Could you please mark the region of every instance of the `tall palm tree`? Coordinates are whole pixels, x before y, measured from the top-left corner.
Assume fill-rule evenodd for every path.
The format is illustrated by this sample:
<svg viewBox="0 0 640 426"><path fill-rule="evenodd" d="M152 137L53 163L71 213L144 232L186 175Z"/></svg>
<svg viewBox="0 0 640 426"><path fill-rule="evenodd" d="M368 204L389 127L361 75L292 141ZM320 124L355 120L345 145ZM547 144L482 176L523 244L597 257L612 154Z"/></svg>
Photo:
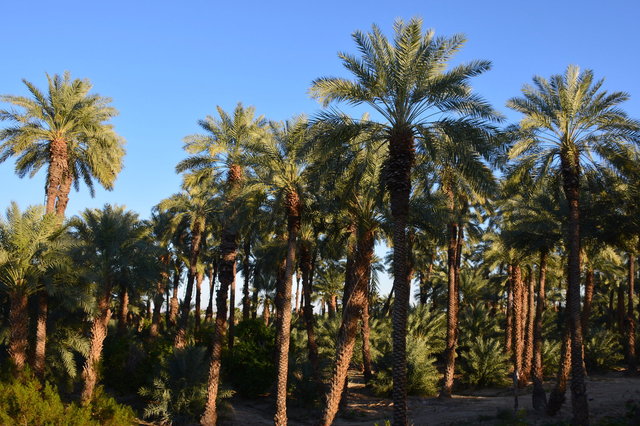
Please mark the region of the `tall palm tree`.
<svg viewBox="0 0 640 426"><path fill-rule="evenodd" d="M64 255L54 250L54 238L60 234L57 220L54 215L45 215L43 207L30 207L24 212L20 212L18 205L13 201L6 213L6 222L0 219L0 290L8 294L10 303L9 314L10 335L9 340L9 354L12 362L18 371L23 369L26 359L26 353L28 342L28 322L27 300L30 295L40 290L42 286L41 277L52 267L64 260Z"/></svg>
<svg viewBox="0 0 640 426"><path fill-rule="evenodd" d="M216 301L217 308L212 349L212 356L209 376L207 401L201 424L215 424L217 417L216 402L220 373L222 341L226 327L227 299L229 288L235 280L239 228L238 217L239 197L245 180L243 162L243 158L250 143L255 139L261 138L264 131L265 121L263 117L254 117L255 111L254 107L244 108L239 102L231 116L220 107L217 108L220 119L209 116L197 123L207 133L192 135L185 139L185 150L191 155L176 166L177 172L189 172L185 177L187 185L192 186L204 183L209 185L220 184L222 189L223 204L222 223L218 277L220 284Z"/></svg>
<svg viewBox="0 0 640 426"><path fill-rule="evenodd" d="M603 80L595 81L592 70L581 71L577 66L569 66L563 75L554 75L548 80L538 76L534 77L534 86L527 85L523 86L523 97L510 99L506 105L524 115L519 125L518 141L509 152L510 158L519 160L518 170L524 173L530 170L538 178L545 176L553 169L558 169L562 178L562 185L569 207L567 220L568 282L567 301L571 342L571 381L573 420L576 424L588 424L588 406L584 379L580 298L580 181L584 168L597 168L612 161L624 148L626 143L639 141L640 123L630 119L618 106L628 98L627 93L617 92L609 94L602 89Z"/></svg>
<svg viewBox="0 0 640 426"><path fill-rule="evenodd" d="M111 99L90 93L92 86L88 79L72 79L68 71L61 76L57 74L52 77L47 74L48 88L46 95L29 81L23 80L31 97L5 95L0 97L0 101L15 105L19 110L0 109L0 121L9 121L9 126L0 130L0 163L13 156L17 157L15 169L19 177L34 176L43 166L47 166L46 188L46 212L63 217L68 203L70 190L72 185L78 190L80 180L87 185L92 196L94 192L94 180L110 191L122 166L124 139L118 136L108 121L117 115L117 110L110 105ZM37 341L34 359L34 368L38 374L43 375L46 345L46 322L48 303L46 291L39 294L39 312L36 331Z"/></svg>
<svg viewBox="0 0 640 426"><path fill-rule="evenodd" d="M107 326L112 314L110 307L112 294L115 287L124 282L142 280L142 272L148 271L157 262L158 252L152 249L152 244L147 239L151 229L139 220L137 214L120 207L106 205L103 209L85 210L80 217L73 218L70 222L73 232L79 243L74 251L76 261L86 282L96 283L95 312L91 321L89 355L85 362L82 373L83 385L81 400L85 404L91 401L98 377L97 366L101 358L103 342L107 334ZM158 276L152 276L149 280L155 280Z"/></svg>
<svg viewBox="0 0 640 426"><path fill-rule="evenodd" d="M422 20L414 17L408 23L399 20L394 24L395 38L391 43L376 25L368 35L356 30L353 38L361 54L361 58L345 53L338 53L344 65L354 76L356 80L328 77L315 79L310 90L313 97L317 98L326 106L335 101L343 101L352 105L367 104L384 118L384 139L388 147L388 155L384 169L384 180L389 193L393 221L394 275L395 300L393 314L393 381L394 425L407 425L406 386L406 340L407 318L410 291L407 273L408 245L406 232L412 183L411 174L415 159L415 138L425 138L427 142L434 127L448 133L463 127L475 127L483 119L492 119L496 117L492 108L483 100L472 93L468 82L469 78L490 69L489 61L475 61L446 71L447 62L466 40L459 34L449 38L436 38L433 31L422 32Z"/></svg>

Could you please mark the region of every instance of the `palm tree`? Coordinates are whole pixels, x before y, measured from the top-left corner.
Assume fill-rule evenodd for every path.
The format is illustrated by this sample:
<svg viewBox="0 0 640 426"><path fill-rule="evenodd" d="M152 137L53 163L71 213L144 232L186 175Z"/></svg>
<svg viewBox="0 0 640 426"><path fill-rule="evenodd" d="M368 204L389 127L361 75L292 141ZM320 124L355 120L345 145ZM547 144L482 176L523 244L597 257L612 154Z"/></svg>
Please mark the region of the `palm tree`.
<svg viewBox="0 0 640 426"><path fill-rule="evenodd" d="M339 78L326 77L317 79L312 83L311 94L326 106L335 101L344 101L352 105L367 104L384 118L384 140L388 146L388 154L384 169L384 180L391 197L390 203L393 220L394 274L395 301L393 313L393 346L394 356L393 379L394 425L407 425L406 386L406 335L409 298L409 283L407 278L408 246L406 231L411 189L411 174L415 159L415 138L428 138L435 128L445 133L451 133L463 127L476 127L483 118L495 119L494 110L479 97L472 94L468 79L487 70L491 67L489 61L477 61L446 70L446 65L454 53L461 48L465 40L463 36L457 35L450 38L436 38L433 31L422 32L422 20L413 17L407 24L400 20L394 24L395 36L392 44L375 25L371 33L365 34L357 30L353 36L362 58L345 53L338 54L344 65L355 77L355 81ZM463 116L458 118L451 114Z"/></svg>
<svg viewBox="0 0 640 426"><path fill-rule="evenodd" d="M0 121L8 121L10 125L0 131L0 163L13 156L17 157L15 170L19 177L34 176L43 166L47 166L46 188L46 212L63 217L69 198L69 194L72 184L78 191L80 180L87 185L92 196L94 192L94 180L110 191L122 166L124 140L116 134L109 120L118 114L116 109L110 106L111 99L89 93L93 85L86 79L72 79L68 71L62 76L56 75L52 77L47 74L48 93L44 93L27 80L23 81L32 97L1 95L0 100L15 105L19 110L0 110ZM43 375L46 345L46 321L48 305L47 293L39 294L39 312L37 326L37 342L34 360L34 368L38 374Z"/></svg>
<svg viewBox="0 0 640 426"><path fill-rule="evenodd" d="M191 155L176 166L177 172L189 172L185 177L187 185L194 186L203 183L210 185L220 184L222 188L223 205L222 222L218 276L220 286L216 300L217 310L212 349L212 355L208 386L207 402L201 423L215 425L217 417L216 402L220 373L222 341L226 327L227 303L228 290L235 280L236 270L236 262L239 226L238 219L239 196L244 182L243 158L249 144L255 139L262 137L265 121L263 117L254 117L254 107L245 108L238 103L232 115L227 114L221 107L217 107L220 120L208 115L204 120L200 120L199 125L208 133L192 135L185 139L185 150Z"/></svg>
<svg viewBox="0 0 640 426"><path fill-rule="evenodd" d="M563 75L554 75L548 80L537 76L533 78L534 86L524 85L522 97L509 100L507 106L525 115L519 125L518 141L509 152L510 158L519 160L518 169L523 173L530 169L539 180L554 168L559 169L562 180L562 186L569 205L567 238L568 254L568 284L567 301L571 342L572 405L575 424L586 424L588 420L588 407L583 365L583 340L580 318L580 184L582 169L601 166L596 157L609 164L624 148L626 143L639 140L640 123L628 118L618 105L628 99L628 94L621 92L608 93L602 90L603 80L595 81L592 70L581 71L577 66L569 66Z"/></svg>
<svg viewBox="0 0 640 426"><path fill-rule="evenodd" d="M87 282L96 283L95 290L96 309L91 321L90 338L90 351L84 365L82 374L83 384L81 399L84 404L91 401L97 381L97 365L101 358L103 342L107 334L107 326L112 314L110 306L113 289L124 282L142 280L142 272L149 270L157 261L158 254L152 249L152 245L147 239L151 229L139 220L137 214L126 210L122 207L105 206L102 210L85 210L80 217L73 218L69 223L79 244L75 251L75 258ZM156 280L156 276L149 279Z"/></svg>
<svg viewBox="0 0 640 426"><path fill-rule="evenodd" d="M64 256L54 249L54 238L60 234L58 223L54 215L45 215L43 207L30 207L24 212L20 212L18 205L12 202L6 213L6 222L0 219L0 290L8 294L10 302L9 315L10 334L8 351L12 362L19 372L23 369L26 359L26 353L28 342L28 322L27 300L30 295L40 290L42 286L41 278L51 267L64 260Z"/></svg>

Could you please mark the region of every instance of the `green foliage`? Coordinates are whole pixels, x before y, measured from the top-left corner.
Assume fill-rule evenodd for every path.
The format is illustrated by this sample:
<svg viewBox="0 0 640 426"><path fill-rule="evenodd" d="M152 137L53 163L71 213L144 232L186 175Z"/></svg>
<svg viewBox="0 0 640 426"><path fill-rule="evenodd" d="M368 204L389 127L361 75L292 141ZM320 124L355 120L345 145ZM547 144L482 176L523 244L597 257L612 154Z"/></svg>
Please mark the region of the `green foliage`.
<svg viewBox="0 0 640 426"><path fill-rule="evenodd" d="M554 375L558 371L561 355L561 342L556 340L550 340L544 339L542 345L542 352L543 374L546 376L550 376Z"/></svg>
<svg viewBox="0 0 640 426"><path fill-rule="evenodd" d="M437 395L437 385L440 375L434 364L433 350L429 345L428 340L422 336L412 336L407 339L407 392L412 395L429 396ZM374 377L371 384L374 394L387 396L391 394L392 386L392 352L388 352L377 363L378 372Z"/></svg>
<svg viewBox="0 0 640 426"><path fill-rule="evenodd" d="M462 380L466 383L472 386L500 386L508 384L509 362L509 358L503 351L503 344L498 338L492 337L480 337L468 343L468 349L461 353L461 360L459 364L460 368L463 373Z"/></svg>
<svg viewBox="0 0 640 426"><path fill-rule="evenodd" d="M61 399L55 387L47 383L43 386L35 379L27 377L23 379L10 382L0 382L0 424L57 425L76 425L80 426L89 425L126 425L135 423L135 417L131 408L117 404L114 399L106 395L100 389L91 404L85 407L81 407L74 403L65 404Z"/></svg>
<svg viewBox="0 0 640 426"><path fill-rule="evenodd" d="M605 329L598 329L591 333L589 338L585 341L585 363L588 370L607 370L612 368L624 360L622 348L620 341L620 336L615 332Z"/></svg>
<svg viewBox="0 0 640 426"><path fill-rule="evenodd" d="M236 342L232 350L223 354L223 373L235 390L245 397L256 397L261 394L267 392L275 380L275 369L273 355L275 351L275 329L266 326L261 319L251 319L240 322L236 328Z"/></svg>

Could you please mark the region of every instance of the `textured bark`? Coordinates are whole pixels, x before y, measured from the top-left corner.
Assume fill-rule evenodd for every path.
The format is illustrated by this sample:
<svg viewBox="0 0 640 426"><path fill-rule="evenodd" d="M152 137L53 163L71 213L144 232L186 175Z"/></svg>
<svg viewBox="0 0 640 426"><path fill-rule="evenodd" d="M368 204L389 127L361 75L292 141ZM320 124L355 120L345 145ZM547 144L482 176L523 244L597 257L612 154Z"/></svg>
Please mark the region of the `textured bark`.
<svg viewBox="0 0 640 426"><path fill-rule="evenodd" d="M543 385L542 345L543 341L542 330L546 296L545 292L547 265L547 257L548 253L546 249L540 250L540 255L537 303L535 311L535 318L533 342L532 377L533 383L532 402L535 410L543 412L546 410L547 404L546 394Z"/></svg>
<svg viewBox="0 0 640 426"><path fill-rule="evenodd" d="M531 376L533 353L534 327L535 317L535 309L534 305L535 301L535 281L533 269L530 267L528 277L528 284L526 293L527 297L525 298L527 303L526 312L527 312L525 329L524 344L523 369L523 379L526 384Z"/></svg>
<svg viewBox="0 0 640 426"><path fill-rule="evenodd" d="M421 271L419 274L420 296L420 304L424 306L427 302L428 296L428 288L430 280L431 275L433 270L433 258L430 258L428 266L426 273Z"/></svg>
<svg viewBox="0 0 640 426"><path fill-rule="evenodd" d="M555 415L561 408L564 403L567 384L571 367L571 339L567 324L562 338L561 355L560 364L555 386L554 387L550 394L547 406L547 414L551 416Z"/></svg>
<svg viewBox="0 0 640 426"><path fill-rule="evenodd" d="M120 292L120 301L119 305L118 316L117 329L120 334L126 332L127 326L127 320L129 309L129 294L128 289L123 286Z"/></svg>
<svg viewBox="0 0 640 426"><path fill-rule="evenodd" d="M175 269L173 279L173 291L168 312L168 321L171 325L175 325L177 322L177 318L179 306L179 302L178 295L180 280L182 269L178 267Z"/></svg>
<svg viewBox="0 0 640 426"><path fill-rule="evenodd" d="M513 273L513 265L509 264L507 267L507 272L508 276L507 283L507 298L506 317L505 340L505 350L507 354L512 354L513 350L512 343L513 345L513 319L514 315L513 306L514 302L513 285L513 281L512 277Z"/></svg>
<svg viewBox="0 0 640 426"><path fill-rule="evenodd" d="M63 185L63 181L69 168L68 161L67 142L62 138L54 138L49 145L49 152L50 158L47 181L46 188L46 213L56 213L60 215L56 207L61 191Z"/></svg>
<svg viewBox="0 0 640 426"><path fill-rule="evenodd" d="M64 217L66 209L69 199L69 195L73 181L73 177L71 175L68 168L63 176L62 182L60 188L58 192L58 197L56 205L56 214L60 217Z"/></svg>
<svg viewBox="0 0 640 426"><path fill-rule="evenodd" d="M586 337L588 332L589 327L588 327L595 284L594 275L594 271L593 267L589 267L586 272L585 281L585 292L583 306L581 316L581 323L584 336Z"/></svg>
<svg viewBox="0 0 640 426"><path fill-rule="evenodd" d="M636 322L634 310L634 295L635 273L635 253L629 253L628 272L628 298L626 322L627 334L627 360L628 368L627 372L634 375L637 371L637 363L635 347L636 329Z"/></svg>
<svg viewBox="0 0 640 426"><path fill-rule="evenodd" d="M294 312L298 313L300 310L300 297L301 291L300 293L301 287L301 275L302 275L300 270L299 269L296 273L296 288L295 295Z"/></svg>
<svg viewBox="0 0 640 426"><path fill-rule="evenodd" d="M571 341L571 388L573 417L572 422L580 425L589 423L588 403L586 391L583 352L583 342L581 322L580 285L581 260L580 254L579 177L579 159L575 153L571 154L564 148L561 154L561 162L563 182L563 187L569 206L568 234L567 238L568 246L568 280L567 303Z"/></svg>
<svg viewBox="0 0 640 426"><path fill-rule="evenodd" d="M393 349L392 359L393 365L392 371L393 385L392 397L393 401L393 426L408 425L407 412L407 389L406 346L407 320L410 292L410 284L407 280L409 253L407 238L407 223L409 211L409 201L411 189L411 172L415 158L413 134L410 128L394 128L389 136L389 155L385 170L386 183L390 196L392 219L393 265L393 287L395 295L392 318L393 329L392 333Z"/></svg>
<svg viewBox="0 0 640 426"><path fill-rule="evenodd" d="M302 204L298 194L294 192L289 192L286 197L285 204L287 211L287 226L288 232L287 251L284 280L277 290L276 302L278 313L276 324L276 367L277 371L276 394L276 412L274 418L275 426L287 425L287 410L286 403L287 395L288 361L290 338L291 308L291 300L292 282L296 259L296 252L297 240L300 227Z"/></svg>
<svg viewBox="0 0 640 426"><path fill-rule="evenodd" d="M213 264L208 270L209 292L209 298L208 305L206 309L205 320L207 322L213 319L213 302L215 286L215 283L217 276L218 263L217 260L214 260Z"/></svg>
<svg viewBox="0 0 640 426"><path fill-rule="evenodd" d="M234 279L231 283L229 294L229 307L228 330L228 345L229 349L232 349L234 345L235 333L235 303L236 283L235 274Z"/></svg>
<svg viewBox="0 0 640 426"><path fill-rule="evenodd" d="M98 298L98 311L97 315L93 320L90 333L90 348L89 355L85 362L82 373L83 387L81 394L81 401L84 406L91 401L97 380L97 367L100 360L104 341L107 335L107 329L108 323L111 317L111 311L109 307L111 288L107 288Z"/></svg>
<svg viewBox="0 0 640 426"><path fill-rule="evenodd" d="M266 326L269 326L270 322L270 300L267 298L264 299L263 314L263 319L265 323Z"/></svg>
<svg viewBox="0 0 640 426"><path fill-rule="evenodd" d="M46 351L47 329L48 305L48 296L46 291L42 291L37 295L38 305L38 309L36 327L36 337L33 364L33 369L38 377L43 378L45 371Z"/></svg>
<svg viewBox="0 0 640 426"><path fill-rule="evenodd" d="M367 296L365 300L365 304L362 315L362 325L361 330L363 343L362 346L363 368L363 374L365 382L368 385L373 377L372 370L372 361L370 339L370 330L369 297L369 293L367 290Z"/></svg>
<svg viewBox="0 0 640 426"><path fill-rule="evenodd" d="M250 268L250 260L251 242L248 236L244 244L243 276L244 281L243 284L242 314L243 320L248 320L250 316L251 308L251 303L249 287L251 273Z"/></svg>
<svg viewBox="0 0 640 426"><path fill-rule="evenodd" d="M522 358L524 347L524 342L522 338L523 323L522 302L523 284L520 265L514 265L512 269L512 274L513 300L513 329L512 333L513 343L512 342L513 353L514 373L518 379L518 386L522 387L523 383L521 379L522 373Z"/></svg>
<svg viewBox="0 0 640 426"><path fill-rule="evenodd" d="M153 301L153 310L151 319L150 336L154 337L158 336L159 332L161 316L161 310L165 296L165 291L168 290L169 275L167 271L163 269L161 273L161 279L156 284L156 289ZM160 261L163 265L164 268L168 267L169 257L166 253L165 255L161 256Z"/></svg>
<svg viewBox="0 0 640 426"><path fill-rule="evenodd" d="M202 283L205 275L201 272L197 272L196 277L196 286L195 309L195 320L194 329L196 332L199 331L201 323L201 307L200 309L201 299Z"/></svg>
<svg viewBox="0 0 640 426"><path fill-rule="evenodd" d="M327 426L332 424L338 409L346 382L348 369L352 356L357 334L359 321L363 316L363 312L367 305L367 292L370 266L373 255L374 241L374 234L370 231L360 231L358 235L358 241L353 263L353 283L351 291L345 290L345 301L343 305L343 317L338 336L336 352L336 361L327 395L322 424Z"/></svg>
<svg viewBox="0 0 640 426"><path fill-rule="evenodd" d="M331 318L335 318L337 311L337 295L329 295L329 297L327 300L328 317Z"/></svg>
<svg viewBox="0 0 640 426"><path fill-rule="evenodd" d="M312 299L312 267L313 261L311 252L307 244L303 242L300 245L300 268L302 277L303 307L303 314L308 338L307 341L308 357L313 370L314 380L319 381L318 366L318 348L315 337L314 322Z"/></svg>
<svg viewBox="0 0 640 426"><path fill-rule="evenodd" d="M175 337L174 346L177 350L186 347L186 335L193 293L194 282L197 275L197 266L201 245L202 234L204 229L205 223L198 220L193 223L191 247L189 253L189 266L187 278L187 285L185 294L178 323L178 328Z"/></svg>
<svg viewBox="0 0 640 426"><path fill-rule="evenodd" d="M458 298L456 290L456 271L457 251L458 223L449 223L448 228L449 234L447 268L448 266L448 293L447 316L447 327L445 352L444 357L445 361L443 385L440 393L440 397L450 398L452 393L455 369L455 363L456 351ZM450 196L451 201L450 210L453 210L452 193Z"/></svg>
<svg viewBox="0 0 640 426"><path fill-rule="evenodd" d="M18 371L22 371L27 360L28 330L28 318L27 303L28 299L26 295L22 293L14 293L10 295L10 302L9 323L10 329L9 346L8 350L10 358L12 362Z"/></svg>

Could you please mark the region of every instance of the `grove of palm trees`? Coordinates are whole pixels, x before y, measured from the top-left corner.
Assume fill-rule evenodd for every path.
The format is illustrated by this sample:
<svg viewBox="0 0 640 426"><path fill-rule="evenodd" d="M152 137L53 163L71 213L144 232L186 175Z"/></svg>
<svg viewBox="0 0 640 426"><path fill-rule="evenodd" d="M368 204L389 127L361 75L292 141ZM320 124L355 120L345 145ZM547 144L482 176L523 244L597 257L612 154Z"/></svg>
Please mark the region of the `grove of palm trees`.
<svg viewBox="0 0 640 426"><path fill-rule="evenodd" d="M301 425L362 424L640 424L640 382L636 333L640 308L636 286L640 248L640 122L625 111L630 95L609 85L597 71L570 64L551 75L533 76L503 105L492 105L474 86L492 67L490 60L457 60L467 38L428 30L420 17L396 21L390 34L377 27L352 33L352 43L337 55L345 73L335 78L319 69L306 94L319 102L318 108L277 122L245 99L230 110L214 104L209 115L192 118L200 130L183 138L183 155L174 162L181 190L158 200L152 210L136 212L117 202L73 213L67 208L76 188L118 190L117 178L126 164L125 141L115 124L117 100L98 95L90 80L65 71L33 82L24 78L21 92L0 95L0 168L12 168L21 179L44 175L43 205L19 205L10 194L0 205L0 424L130 424L181 425L252 424ZM512 121L499 111L504 108L518 118Z"/></svg>

